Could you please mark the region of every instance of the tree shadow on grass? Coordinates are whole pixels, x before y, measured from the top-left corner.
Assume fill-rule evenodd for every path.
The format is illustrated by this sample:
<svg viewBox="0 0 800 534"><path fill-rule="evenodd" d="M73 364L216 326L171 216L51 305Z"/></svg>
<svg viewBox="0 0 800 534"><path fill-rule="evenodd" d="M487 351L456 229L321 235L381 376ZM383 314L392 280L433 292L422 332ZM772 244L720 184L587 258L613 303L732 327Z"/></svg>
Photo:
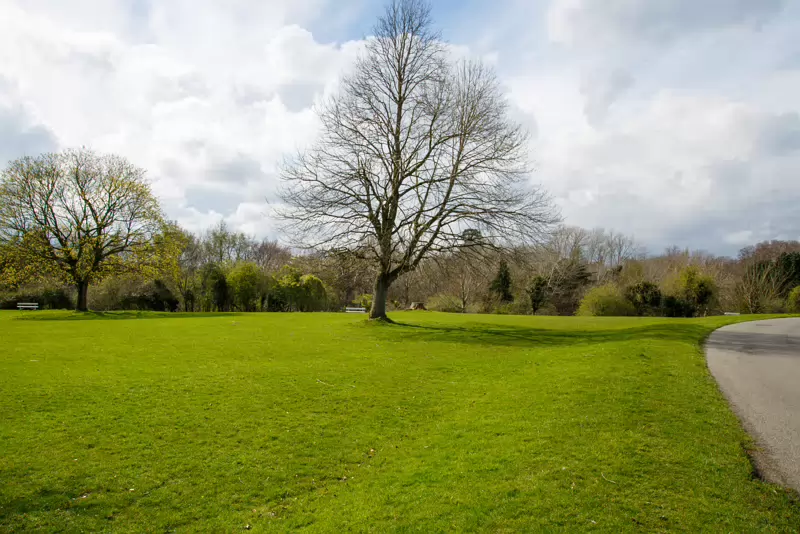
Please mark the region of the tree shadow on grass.
<svg viewBox="0 0 800 534"><path fill-rule="evenodd" d="M667 341L691 343L699 346L714 329L712 326L686 322L682 323L654 324L614 329L580 330L566 330L535 328L517 325L503 325L473 322L460 326L429 324L396 323L397 329L391 332L391 338L412 341L524 347L573 345L635 341Z"/></svg>
<svg viewBox="0 0 800 534"><path fill-rule="evenodd" d="M145 312L139 311L103 312L91 312L74 312L52 313L41 314L35 313L14 318L15 320L28 321L80 321L103 320L131 320L154 319L191 319L202 318L233 317L240 316L240 313L228 312L194 313Z"/></svg>

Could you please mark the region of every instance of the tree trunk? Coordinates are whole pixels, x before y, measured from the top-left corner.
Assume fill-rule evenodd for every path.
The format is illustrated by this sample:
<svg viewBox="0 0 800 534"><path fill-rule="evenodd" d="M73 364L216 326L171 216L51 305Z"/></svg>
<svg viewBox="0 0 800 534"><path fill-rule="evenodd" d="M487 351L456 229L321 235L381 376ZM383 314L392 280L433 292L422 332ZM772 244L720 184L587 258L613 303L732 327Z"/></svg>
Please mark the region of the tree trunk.
<svg viewBox="0 0 800 534"><path fill-rule="evenodd" d="M376 279L373 295L372 304L369 316L370 319L388 320L386 313L386 307L388 291L391 284L391 281L386 274L379 274Z"/></svg>
<svg viewBox="0 0 800 534"><path fill-rule="evenodd" d="M77 294L77 298L76 311L83 312L88 311L88 288L89 284L88 281L78 281L76 284Z"/></svg>

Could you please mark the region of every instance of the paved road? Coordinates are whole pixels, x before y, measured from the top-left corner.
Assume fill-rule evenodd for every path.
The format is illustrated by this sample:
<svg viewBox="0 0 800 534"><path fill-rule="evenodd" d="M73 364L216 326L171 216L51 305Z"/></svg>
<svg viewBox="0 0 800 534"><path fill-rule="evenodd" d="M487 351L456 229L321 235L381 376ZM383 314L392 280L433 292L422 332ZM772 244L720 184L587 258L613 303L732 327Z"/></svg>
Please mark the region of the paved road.
<svg viewBox="0 0 800 534"><path fill-rule="evenodd" d="M737 324L725 327L713 333L707 342L706 349L709 368L747 430L760 446L755 456L756 465L766 479L800 491L800 319L780 319Z"/></svg>

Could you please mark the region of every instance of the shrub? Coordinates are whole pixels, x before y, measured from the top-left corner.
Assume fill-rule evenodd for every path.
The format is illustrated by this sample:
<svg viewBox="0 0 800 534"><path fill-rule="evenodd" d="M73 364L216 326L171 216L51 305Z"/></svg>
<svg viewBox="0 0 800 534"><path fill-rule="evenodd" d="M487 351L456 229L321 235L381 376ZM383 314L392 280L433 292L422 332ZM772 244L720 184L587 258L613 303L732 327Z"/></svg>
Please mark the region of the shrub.
<svg viewBox="0 0 800 534"><path fill-rule="evenodd" d="M509 313L513 315L532 315L532 305L530 300L526 292L524 292L521 294L515 295L514 301L508 304Z"/></svg>
<svg viewBox="0 0 800 534"><path fill-rule="evenodd" d="M673 318L682 317L692 317L696 314L696 309L692 302L678 296L670 295L663 298L662 308L664 316Z"/></svg>
<svg viewBox="0 0 800 534"><path fill-rule="evenodd" d="M637 315L655 315L661 305L662 297L661 291L656 284L649 282L639 282L639 283L626 287L625 296L633 305L636 310Z"/></svg>
<svg viewBox="0 0 800 534"><path fill-rule="evenodd" d="M791 313L800 313L800 286L797 286L790 292L787 301L787 311Z"/></svg>
<svg viewBox="0 0 800 534"><path fill-rule="evenodd" d="M716 299L718 291L716 284L713 278L702 274L695 266L690 266L682 271L679 281L680 298L690 303L694 310L693 314L701 313L705 316Z"/></svg>
<svg viewBox="0 0 800 534"><path fill-rule="evenodd" d="M492 312L499 315L509 315L513 314L513 307L511 303L501 303L493 308Z"/></svg>
<svg viewBox="0 0 800 534"><path fill-rule="evenodd" d="M373 294L362 294L351 303L355 306L361 307L370 310L372 306Z"/></svg>
<svg viewBox="0 0 800 534"><path fill-rule="evenodd" d="M0 295L0 309L15 310L18 302L33 302L39 304L40 309L70 309L74 308L69 293L64 288L40 287L33 287L19 290L15 292L8 292Z"/></svg>
<svg viewBox="0 0 800 534"><path fill-rule="evenodd" d="M463 313L462 301L457 296L448 294L438 294L428 299L427 306L430 310L435 311L453 313Z"/></svg>
<svg viewBox="0 0 800 534"><path fill-rule="evenodd" d="M135 310L165 312L172 312L177 311L179 305L179 301L161 280L154 280L143 285L136 291L123 295L120 300L119 307L125 310Z"/></svg>
<svg viewBox="0 0 800 534"><path fill-rule="evenodd" d="M587 316L631 316L636 315L636 310L632 303L624 297L620 290L615 286L611 284L596 287L590 290L582 300L578 311L578 315Z"/></svg>

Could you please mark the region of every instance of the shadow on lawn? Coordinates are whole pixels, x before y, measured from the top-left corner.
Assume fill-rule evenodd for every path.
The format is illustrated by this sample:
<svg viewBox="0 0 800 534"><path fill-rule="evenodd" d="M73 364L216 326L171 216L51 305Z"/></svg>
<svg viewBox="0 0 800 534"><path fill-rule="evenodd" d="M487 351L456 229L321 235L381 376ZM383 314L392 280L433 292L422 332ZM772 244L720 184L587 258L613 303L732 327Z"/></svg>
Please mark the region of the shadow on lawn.
<svg viewBox="0 0 800 534"><path fill-rule="evenodd" d="M516 325L502 325L472 322L462 326L440 325L424 325L405 323L396 323L397 330L392 331L392 337L412 341L422 341L509 346L553 346L650 340L684 342L699 345L715 328L701 324L683 323L658 324L616 329L578 330L565 330L534 328Z"/></svg>
<svg viewBox="0 0 800 534"><path fill-rule="evenodd" d="M233 317L241 315L233 312L187 313L151 312L132 311L112 312L91 312L70 312L41 314L31 314L15 318L15 320L30 321L78 321L101 320L131 320L154 319L189 319L223 317Z"/></svg>

